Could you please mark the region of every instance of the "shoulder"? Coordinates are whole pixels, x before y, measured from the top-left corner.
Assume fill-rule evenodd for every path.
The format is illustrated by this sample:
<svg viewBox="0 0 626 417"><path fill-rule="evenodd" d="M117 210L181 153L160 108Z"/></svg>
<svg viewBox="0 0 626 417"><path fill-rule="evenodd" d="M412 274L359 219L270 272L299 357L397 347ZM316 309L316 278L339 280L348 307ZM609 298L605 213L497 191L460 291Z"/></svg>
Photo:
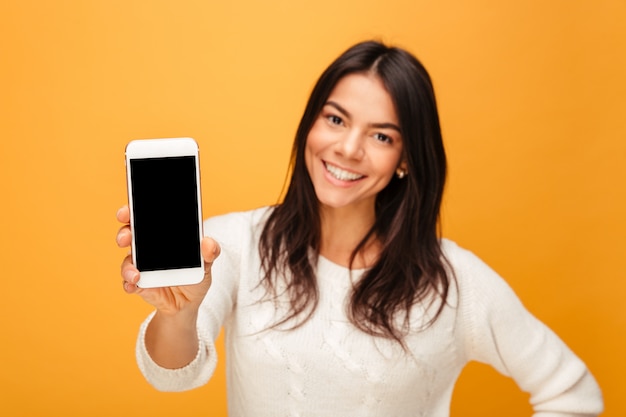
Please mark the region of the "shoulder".
<svg viewBox="0 0 626 417"><path fill-rule="evenodd" d="M263 207L254 210L234 212L210 217L204 221L204 235L217 241L221 249L221 254L213 265L213 272L220 277L220 281L233 283L239 283L239 275L242 270L255 271L259 270L258 246L259 238L268 215L272 211L271 207ZM250 274L251 279L255 274Z"/></svg>
<svg viewBox="0 0 626 417"><path fill-rule="evenodd" d="M465 279L473 275L482 276L485 272L489 273L493 272L489 266L481 259L471 251L462 247L455 242L446 238L440 240L441 249L449 268L450 268L457 279Z"/></svg>
<svg viewBox="0 0 626 417"><path fill-rule="evenodd" d="M455 272L472 271L470 270L477 269L488 268L487 264L483 262L480 258L471 251L463 247L451 240L443 237L440 242L441 250L446 259L450 264L450 266L454 268Z"/></svg>
<svg viewBox="0 0 626 417"><path fill-rule="evenodd" d="M516 333L527 334L529 338L543 332L536 319L524 306L509 284L498 273L472 252L446 239L442 244L442 250L455 279L455 302L458 331L462 333L468 357L491 364L506 374L506 369L500 364L494 343L512 340L516 340Z"/></svg>
<svg viewBox="0 0 626 417"><path fill-rule="evenodd" d="M510 301L517 298L510 286L500 275L479 257L471 251L460 246L456 243L448 239L441 239L441 248L452 272L461 298L466 300L471 299L480 303L497 303L503 301Z"/></svg>
<svg viewBox="0 0 626 417"><path fill-rule="evenodd" d="M207 218L204 222L204 235L215 239L222 242L239 241L246 235L252 236L261 230L268 216L273 207L266 206L261 208L245 211L241 211L218 215Z"/></svg>

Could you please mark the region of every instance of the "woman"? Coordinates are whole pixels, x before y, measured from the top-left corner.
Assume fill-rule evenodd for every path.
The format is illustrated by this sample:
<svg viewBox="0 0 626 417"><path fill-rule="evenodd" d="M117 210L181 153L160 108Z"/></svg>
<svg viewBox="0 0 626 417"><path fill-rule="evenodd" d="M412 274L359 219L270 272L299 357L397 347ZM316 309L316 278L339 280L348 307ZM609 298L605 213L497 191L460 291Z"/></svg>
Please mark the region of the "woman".
<svg viewBox="0 0 626 417"><path fill-rule="evenodd" d="M283 202L276 206L207 219L202 249L206 265L206 278L199 285L156 289L137 289L138 272L127 257L122 266L125 292L138 294L155 307L155 312L142 324L137 345L138 365L146 377L157 389L175 391L201 386L210 378L217 360L213 343L223 325L226 332L229 411L232 416L448 416L453 386L464 365L471 360L485 362L514 379L530 396L536 415L596 416L603 408L600 390L585 366L554 333L527 312L507 284L477 257L436 234L446 172L446 161L431 80L422 65L408 52L373 41L353 45L325 70L313 90L298 129L292 153L290 184ZM116 237L120 247L129 246L130 230L125 224ZM118 212L119 221L128 223L128 207Z"/></svg>

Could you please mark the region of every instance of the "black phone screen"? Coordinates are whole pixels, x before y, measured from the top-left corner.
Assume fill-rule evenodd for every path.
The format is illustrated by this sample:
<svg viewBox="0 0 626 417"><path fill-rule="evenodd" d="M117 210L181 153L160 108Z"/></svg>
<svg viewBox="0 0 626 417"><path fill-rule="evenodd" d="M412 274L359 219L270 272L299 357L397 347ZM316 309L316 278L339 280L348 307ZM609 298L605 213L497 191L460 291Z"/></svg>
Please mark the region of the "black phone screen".
<svg viewBox="0 0 626 417"><path fill-rule="evenodd" d="M147 271L201 267L199 210L196 173L196 158L192 156L130 159L131 190L135 247L136 267L141 271Z"/></svg>

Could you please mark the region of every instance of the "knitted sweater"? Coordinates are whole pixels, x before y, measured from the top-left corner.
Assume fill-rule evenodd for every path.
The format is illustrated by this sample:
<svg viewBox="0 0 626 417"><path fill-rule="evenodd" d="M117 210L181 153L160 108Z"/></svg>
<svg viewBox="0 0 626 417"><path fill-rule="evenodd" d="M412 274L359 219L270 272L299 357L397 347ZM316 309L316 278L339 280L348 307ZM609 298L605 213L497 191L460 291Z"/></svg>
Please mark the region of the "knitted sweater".
<svg viewBox="0 0 626 417"><path fill-rule="evenodd" d="M521 389L529 393L536 417L595 416L602 412L603 402L598 385L585 366L555 334L526 310L508 285L493 271L473 254L444 239L441 243L443 251L453 267L457 282L451 289L445 308L433 325L423 328L436 307L415 306L411 313L412 332L405 338L409 351L404 351L397 342L370 336L355 328L346 317L345 308L352 280L358 280L364 270L351 271L320 256L316 271L321 300L313 316L303 326L287 331L267 328L285 313L284 305L261 301L265 291L259 284L260 258L258 252L258 240L268 209L257 210L214 217L205 222L205 234L213 237L221 244L222 252L214 264L212 286L201 307L197 323L200 345L197 357L184 368L172 370L162 368L152 361L145 348L144 337L151 315L141 326L136 352L139 367L147 380L159 390L176 391L191 389L205 384L213 373L217 360L214 341L224 325L227 366L227 383L229 414L236 417L317 416L411 416L448 417L454 384L465 364L473 360L489 364L501 373L513 378Z"/></svg>

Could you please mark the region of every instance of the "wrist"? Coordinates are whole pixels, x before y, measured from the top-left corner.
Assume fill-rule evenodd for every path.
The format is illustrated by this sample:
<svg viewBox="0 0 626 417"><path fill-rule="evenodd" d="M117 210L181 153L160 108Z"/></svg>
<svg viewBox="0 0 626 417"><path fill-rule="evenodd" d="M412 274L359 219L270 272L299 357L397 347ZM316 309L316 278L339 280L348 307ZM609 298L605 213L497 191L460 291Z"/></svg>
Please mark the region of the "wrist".
<svg viewBox="0 0 626 417"><path fill-rule="evenodd" d="M184 309L175 311L168 309L157 309L154 316L153 321L158 321L161 325L169 327L170 326L181 329L190 328L195 329L198 316L198 309Z"/></svg>
<svg viewBox="0 0 626 417"><path fill-rule="evenodd" d="M197 311L186 311L173 314L157 310L157 311L147 327L144 340L147 351L150 356L156 363L165 368L174 369L183 367L193 360L197 354L199 346L198 336L196 324L197 318Z"/></svg>

